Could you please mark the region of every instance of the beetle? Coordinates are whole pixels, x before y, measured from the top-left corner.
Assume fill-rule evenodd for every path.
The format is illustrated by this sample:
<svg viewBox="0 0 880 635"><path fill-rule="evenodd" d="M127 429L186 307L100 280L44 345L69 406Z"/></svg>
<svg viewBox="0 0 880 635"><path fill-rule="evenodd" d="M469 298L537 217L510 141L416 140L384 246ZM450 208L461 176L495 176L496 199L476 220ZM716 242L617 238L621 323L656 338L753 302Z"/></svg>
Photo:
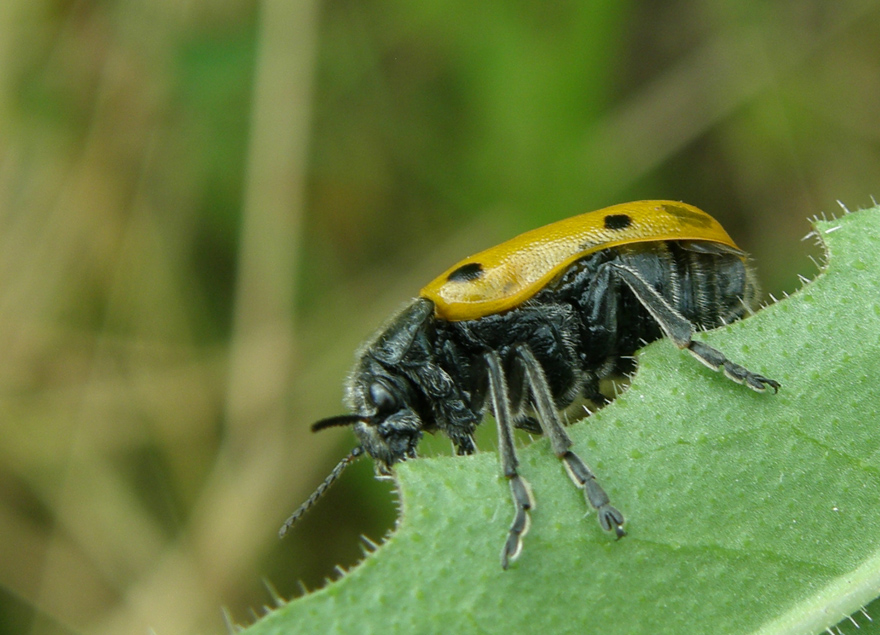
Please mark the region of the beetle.
<svg viewBox="0 0 880 635"><path fill-rule="evenodd" d="M501 471L509 484L515 514L500 554L503 569L520 555L534 499L526 481L519 473L513 437L514 427L545 435L576 486L582 489L603 530L624 537L624 516L613 504L588 465L575 453L559 413L580 397L604 403L598 382L625 369L638 347L665 336L705 365L758 392L779 390L780 384L727 359L723 352L691 338L697 329L711 329L742 318L752 310L759 292L748 258L716 220L698 208L676 201L649 200L625 203L565 219L531 231L461 261L440 275L360 348L346 386L344 402L351 413L317 421L311 429L317 431L336 426L352 426L359 443L279 530L282 537L354 460L365 454L373 458L378 475L389 475L395 463L414 458L422 433L439 431L450 438L460 456L475 452L473 433L487 412L495 415Z"/></svg>

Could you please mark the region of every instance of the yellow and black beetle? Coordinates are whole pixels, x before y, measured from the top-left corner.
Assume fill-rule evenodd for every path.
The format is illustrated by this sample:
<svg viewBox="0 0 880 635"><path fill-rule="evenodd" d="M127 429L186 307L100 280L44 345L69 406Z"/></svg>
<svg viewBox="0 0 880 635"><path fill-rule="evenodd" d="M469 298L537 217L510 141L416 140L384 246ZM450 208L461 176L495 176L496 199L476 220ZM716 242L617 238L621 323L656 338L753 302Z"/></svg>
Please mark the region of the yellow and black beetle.
<svg viewBox="0 0 880 635"><path fill-rule="evenodd" d="M710 329L741 318L752 308L757 293L754 275L741 251L715 219L693 206L673 201L638 201L587 213L541 227L461 261L423 288L418 296L361 348L346 388L346 404L352 413L322 420L311 426L314 431L351 424L360 443L283 525L281 535L321 496L349 462L366 453L374 459L378 473L387 475L395 463L414 457L422 433L440 430L450 438L460 455L474 452L473 432L488 411L497 421L501 469L510 484L515 513L500 559L504 568L520 554L534 500L525 481L518 473L513 428L545 434L577 487L582 488L603 529L622 537L624 520L583 460L573 452L559 413L579 397L602 402L599 380L618 372L640 346L665 336L709 367L758 392L780 384L728 360L720 351L692 339L695 328Z"/></svg>

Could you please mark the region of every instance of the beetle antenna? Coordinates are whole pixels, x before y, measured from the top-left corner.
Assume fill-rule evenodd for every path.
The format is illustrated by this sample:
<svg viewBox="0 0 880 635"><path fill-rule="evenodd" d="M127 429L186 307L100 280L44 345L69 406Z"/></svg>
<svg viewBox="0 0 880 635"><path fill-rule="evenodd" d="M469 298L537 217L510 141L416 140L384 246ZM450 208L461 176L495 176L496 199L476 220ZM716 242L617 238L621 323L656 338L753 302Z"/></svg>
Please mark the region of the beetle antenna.
<svg viewBox="0 0 880 635"><path fill-rule="evenodd" d="M369 423L369 419L363 416L354 414L345 414L323 419L315 423L311 426L311 430L315 432L332 427L339 427L348 425L352 425L359 422Z"/></svg>
<svg viewBox="0 0 880 635"><path fill-rule="evenodd" d="M361 446L357 446L345 457L337 464L325 479L308 498L284 523L279 530L279 538L282 538L297 521L301 516L305 514L339 477L348 465L364 454L364 448Z"/></svg>

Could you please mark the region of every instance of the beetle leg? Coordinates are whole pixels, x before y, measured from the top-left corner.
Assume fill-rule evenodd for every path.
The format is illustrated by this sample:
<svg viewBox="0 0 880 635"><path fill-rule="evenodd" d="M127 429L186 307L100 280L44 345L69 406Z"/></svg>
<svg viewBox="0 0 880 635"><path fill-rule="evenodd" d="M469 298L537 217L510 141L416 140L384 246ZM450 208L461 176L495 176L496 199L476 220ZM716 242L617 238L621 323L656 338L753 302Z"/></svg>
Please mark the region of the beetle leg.
<svg viewBox="0 0 880 635"><path fill-rule="evenodd" d="M758 392L764 392L769 385L776 393L780 386L779 382L748 370L744 367L729 360L718 350L704 343L697 341L692 341L688 346L688 351L697 359L705 365L715 371L722 370L728 378L738 383L743 384Z"/></svg>
<svg viewBox="0 0 880 635"><path fill-rule="evenodd" d="M513 440L513 418L511 412L507 384L498 353L491 350L485 354L485 360L487 365L490 397L497 425L499 438L499 454L503 474L509 481L515 513L501 556L502 568L507 569L509 562L516 559L522 550L522 538L527 533L530 521L528 511L535 506L527 483L517 472L518 463Z"/></svg>
<svg viewBox="0 0 880 635"><path fill-rule="evenodd" d="M543 369L529 346L520 343L514 349L518 361L523 367L543 432L549 439L554 452L563 463L569 475L577 487L583 490L586 500L597 511L600 524L605 531L614 530L618 538L625 535L623 528L624 520L623 515L611 504L608 496L590 469L578 455L571 451L572 441L563 426L553 400L551 392Z"/></svg>
<svg viewBox="0 0 880 635"><path fill-rule="evenodd" d="M698 360L713 370L722 370L728 378L759 392L764 392L768 386L776 392L780 386L778 382L751 371L727 359L722 352L704 343L692 340L694 328L690 322L670 305L656 289L645 281L636 271L628 267L615 263L610 265L659 325L667 337L679 348L686 349Z"/></svg>

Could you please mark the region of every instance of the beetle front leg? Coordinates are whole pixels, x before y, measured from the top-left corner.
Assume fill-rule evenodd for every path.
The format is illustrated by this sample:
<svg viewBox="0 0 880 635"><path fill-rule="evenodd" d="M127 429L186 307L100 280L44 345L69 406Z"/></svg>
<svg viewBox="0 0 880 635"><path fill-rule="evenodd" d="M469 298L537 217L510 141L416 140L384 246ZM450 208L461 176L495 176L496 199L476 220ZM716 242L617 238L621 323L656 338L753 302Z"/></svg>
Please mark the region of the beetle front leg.
<svg viewBox="0 0 880 635"><path fill-rule="evenodd" d="M501 556L502 568L507 569L510 563L520 555L522 548L522 540L528 530L530 522L528 512L535 506L527 482L517 473L518 461L516 456L513 438L513 422L507 385L498 352L490 351L485 354L485 360L487 365L490 397L497 425L499 438L499 454L503 474L509 480L515 513Z"/></svg>

